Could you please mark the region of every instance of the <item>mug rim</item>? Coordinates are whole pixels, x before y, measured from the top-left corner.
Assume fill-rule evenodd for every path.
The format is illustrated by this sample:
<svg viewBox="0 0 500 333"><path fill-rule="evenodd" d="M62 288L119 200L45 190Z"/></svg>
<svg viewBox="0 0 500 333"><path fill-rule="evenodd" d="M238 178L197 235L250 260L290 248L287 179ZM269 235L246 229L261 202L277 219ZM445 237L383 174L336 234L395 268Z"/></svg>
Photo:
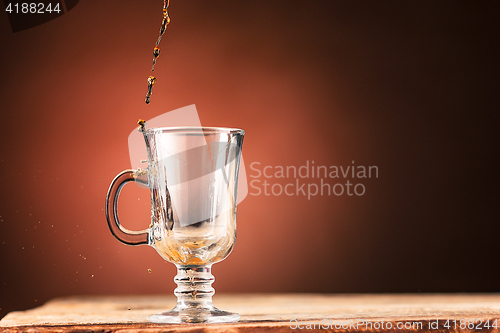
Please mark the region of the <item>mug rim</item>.
<svg viewBox="0 0 500 333"><path fill-rule="evenodd" d="M145 133L155 133L159 132L166 133L183 133L202 132L206 132L225 133L229 134L230 133L239 133L245 135L245 130L237 128L221 127L213 127L207 126L209 127L201 126L202 127L194 126L177 126L173 127L160 127L146 128Z"/></svg>

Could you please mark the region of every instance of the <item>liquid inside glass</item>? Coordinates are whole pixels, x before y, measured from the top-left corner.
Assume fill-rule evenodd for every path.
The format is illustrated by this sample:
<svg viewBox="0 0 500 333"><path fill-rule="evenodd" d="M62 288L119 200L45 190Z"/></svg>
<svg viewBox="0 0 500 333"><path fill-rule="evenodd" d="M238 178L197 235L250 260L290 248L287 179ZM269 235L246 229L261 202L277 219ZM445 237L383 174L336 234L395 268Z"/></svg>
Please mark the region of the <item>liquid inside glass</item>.
<svg viewBox="0 0 500 333"><path fill-rule="evenodd" d="M156 228L153 224L153 239L154 245L158 253L166 260L177 265L196 265L198 266L217 263L227 257L232 250L235 242L236 234L233 228L227 228L222 226L214 227L209 224L219 224L215 222L203 222L207 226L181 228L184 230L170 230L163 228ZM226 214L220 219L229 218L232 214ZM235 225L234 221L229 221L230 226Z"/></svg>

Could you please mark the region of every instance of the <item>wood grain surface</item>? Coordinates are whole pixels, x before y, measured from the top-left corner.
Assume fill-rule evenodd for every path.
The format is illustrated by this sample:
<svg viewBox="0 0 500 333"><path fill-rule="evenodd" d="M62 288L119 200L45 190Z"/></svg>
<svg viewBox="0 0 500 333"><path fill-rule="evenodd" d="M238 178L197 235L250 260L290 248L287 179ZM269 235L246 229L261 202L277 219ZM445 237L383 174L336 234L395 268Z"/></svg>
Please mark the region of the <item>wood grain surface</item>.
<svg viewBox="0 0 500 333"><path fill-rule="evenodd" d="M55 299L35 309L10 313L0 321L0 332L257 332L295 332L299 331L316 332L384 332L388 331L413 332L457 332L461 331L500 332L500 294L432 294L372 295L276 294L219 294L214 297L214 304L221 309L241 314L241 322L230 324L190 324L178 325L149 323L147 317L151 314L171 309L175 304L174 296L93 296L72 297Z"/></svg>

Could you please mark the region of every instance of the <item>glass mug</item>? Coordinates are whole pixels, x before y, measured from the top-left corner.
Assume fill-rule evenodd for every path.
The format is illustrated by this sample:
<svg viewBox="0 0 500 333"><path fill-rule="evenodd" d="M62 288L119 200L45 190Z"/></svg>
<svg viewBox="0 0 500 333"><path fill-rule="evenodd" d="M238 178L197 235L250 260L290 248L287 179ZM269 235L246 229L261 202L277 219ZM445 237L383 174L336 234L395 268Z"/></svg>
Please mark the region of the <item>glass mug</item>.
<svg viewBox="0 0 500 333"><path fill-rule="evenodd" d="M163 258L177 266L177 274L174 280L178 286L173 293L178 297L176 307L167 312L151 315L148 320L158 323L214 323L239 321L240 315L222 311L213 306L212 299L215 291L211 284L215 281L211 271L212 264L219 262L226 258L233 249L236 238L236 199L240 158L244 135L244 131L239 129L202 127L194 128L172 127L145 129L143 123L139 129L143 132L148 153L148 167L144 170L124 170L112 182L106 198L106 216L110 230L119 241L129 245L147 244L155 248ZM140 231L130 231L120 224L117 212L118 197L123 186L132 181L146 185L151 191L151 223L148 229Z"/></svg>

